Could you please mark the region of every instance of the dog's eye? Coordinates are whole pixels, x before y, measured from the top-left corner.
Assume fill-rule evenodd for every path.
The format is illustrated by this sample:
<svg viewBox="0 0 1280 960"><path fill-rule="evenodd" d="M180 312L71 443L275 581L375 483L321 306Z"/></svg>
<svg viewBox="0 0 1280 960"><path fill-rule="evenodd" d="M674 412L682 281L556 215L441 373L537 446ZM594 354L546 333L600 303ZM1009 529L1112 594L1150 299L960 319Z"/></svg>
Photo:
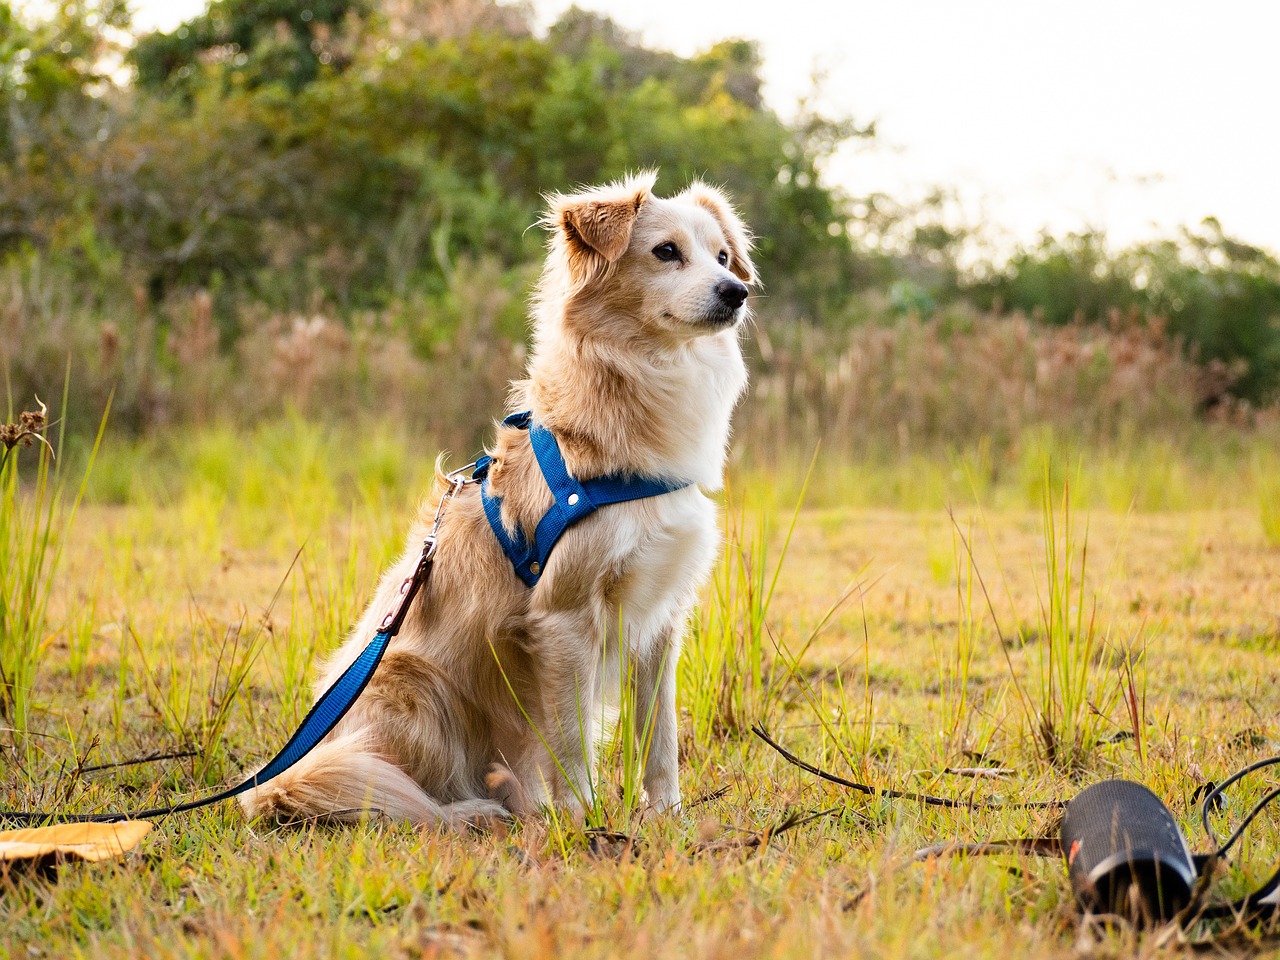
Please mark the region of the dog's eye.
<svg viewBox="0 0 1280 960"><path fill-rule="evenodd" d="M673 242L665 242L655 247L652 252L660 261L669 262L681 259L681 255L678 247Z"/></svg>
<svg viewBox="0 0 1280 960"><path fill-rule="evenodd" d="M721 251L718 255L718 263L722 266L727 266L729 261L729 257L727 251Z"/></svg>

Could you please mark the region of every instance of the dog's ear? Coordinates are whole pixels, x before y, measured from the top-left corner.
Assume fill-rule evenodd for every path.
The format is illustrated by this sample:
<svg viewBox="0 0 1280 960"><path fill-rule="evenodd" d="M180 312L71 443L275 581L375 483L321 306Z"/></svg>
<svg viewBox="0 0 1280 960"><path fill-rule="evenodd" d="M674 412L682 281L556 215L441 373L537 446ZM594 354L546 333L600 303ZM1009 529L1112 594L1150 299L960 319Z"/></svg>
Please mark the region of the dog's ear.
<svg viewBox="0 0 1280 960"><path fill-rule="evenodd" d="M682 198L694 203L710 212L722 228L729 250L728 269L744 283L752 284L756 282L755 269L750 257L752 237L724 193L716 188L700 182L695 182L681 194Z"/></svg>
<svg viewBox="0 0 1280 960"><path fill-rule="evenodd" d="M572 276L576 282L582 283L603 273L625 253L630 241L633 226L642 206L650 196L655 177L654 173L645 173L605 186L567 195L555 195L548 198L549 209L543 223L555 232L551 244L562 247Z"/></svg>

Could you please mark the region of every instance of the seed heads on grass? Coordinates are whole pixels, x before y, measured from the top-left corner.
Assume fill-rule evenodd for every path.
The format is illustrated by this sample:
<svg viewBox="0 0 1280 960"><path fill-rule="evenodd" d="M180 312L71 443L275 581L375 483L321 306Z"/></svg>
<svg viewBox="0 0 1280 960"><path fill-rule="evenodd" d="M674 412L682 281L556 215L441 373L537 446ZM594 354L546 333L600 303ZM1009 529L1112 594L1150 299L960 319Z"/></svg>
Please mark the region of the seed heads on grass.
<svg viewBox="0 0 1280 960"><path fill-rule="evenodd" d="M37 396L35 399L39 409L35 411L24 411L19 414L19 421L0 424L0 445L4 446L4 459L1 463L6 462L13 449L20 444L28 448L38 441L45 446L51 456L54 452L52 446L43 434L47 426L47 406Z"/></svg>

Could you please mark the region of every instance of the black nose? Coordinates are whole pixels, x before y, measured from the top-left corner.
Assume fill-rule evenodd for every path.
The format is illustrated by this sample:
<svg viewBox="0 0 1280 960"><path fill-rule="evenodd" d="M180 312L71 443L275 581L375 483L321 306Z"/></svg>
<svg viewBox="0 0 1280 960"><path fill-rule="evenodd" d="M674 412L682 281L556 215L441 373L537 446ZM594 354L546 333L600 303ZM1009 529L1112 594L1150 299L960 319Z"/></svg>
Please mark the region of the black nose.
<svg viewBox="0 0 1280 960"><path fill-rule="evenodd" d="M725 278L719 281L716 286L716 294L723 303L735 310L742 305L748 295L748 290L746 286L737 280Z"/></svg>

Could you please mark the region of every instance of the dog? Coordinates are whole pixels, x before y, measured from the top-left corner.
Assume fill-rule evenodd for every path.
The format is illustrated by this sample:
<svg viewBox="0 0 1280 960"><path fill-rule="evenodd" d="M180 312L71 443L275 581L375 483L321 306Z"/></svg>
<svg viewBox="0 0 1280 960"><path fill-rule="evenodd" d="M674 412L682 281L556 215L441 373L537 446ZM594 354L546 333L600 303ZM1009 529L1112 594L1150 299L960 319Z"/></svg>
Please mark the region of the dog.
<svg viewBox="0 0 1280 960"><path fill-rule="evenodd" d="M688 484L677 491L602 507L566 530L532 589L521 582L491 529L477 487L468 485L446 504L433 571L363 694L326 739L291 769L241 797L249 815L357 820L372 813L417 823L455 824L497 816L526 816L550 802L579 814L593 802L592 768L603 708L622 682L632 683L638 717L651 717L643 774L646 801L656 810L680 810L676 668L686 622L721 547L717 508L705 493L721 489L732 415L748 379L739 341L755 276L749 232L722 191L699 182L668 199L653 195L656 174L651 172L547 199L548 255L532 304L534 342L525 379L512 384L512 409L527 411L556 438L570 474L581 480L609 474L670 478ZM531 448L530 433L504 424L497 429L488 477L505 529L530 535L554 499ZM420 558L422 541L447 486L439 464L435 489L409 533L405 552L381 579L374 599L315 685L318 696L356 659Z"/></svg>

